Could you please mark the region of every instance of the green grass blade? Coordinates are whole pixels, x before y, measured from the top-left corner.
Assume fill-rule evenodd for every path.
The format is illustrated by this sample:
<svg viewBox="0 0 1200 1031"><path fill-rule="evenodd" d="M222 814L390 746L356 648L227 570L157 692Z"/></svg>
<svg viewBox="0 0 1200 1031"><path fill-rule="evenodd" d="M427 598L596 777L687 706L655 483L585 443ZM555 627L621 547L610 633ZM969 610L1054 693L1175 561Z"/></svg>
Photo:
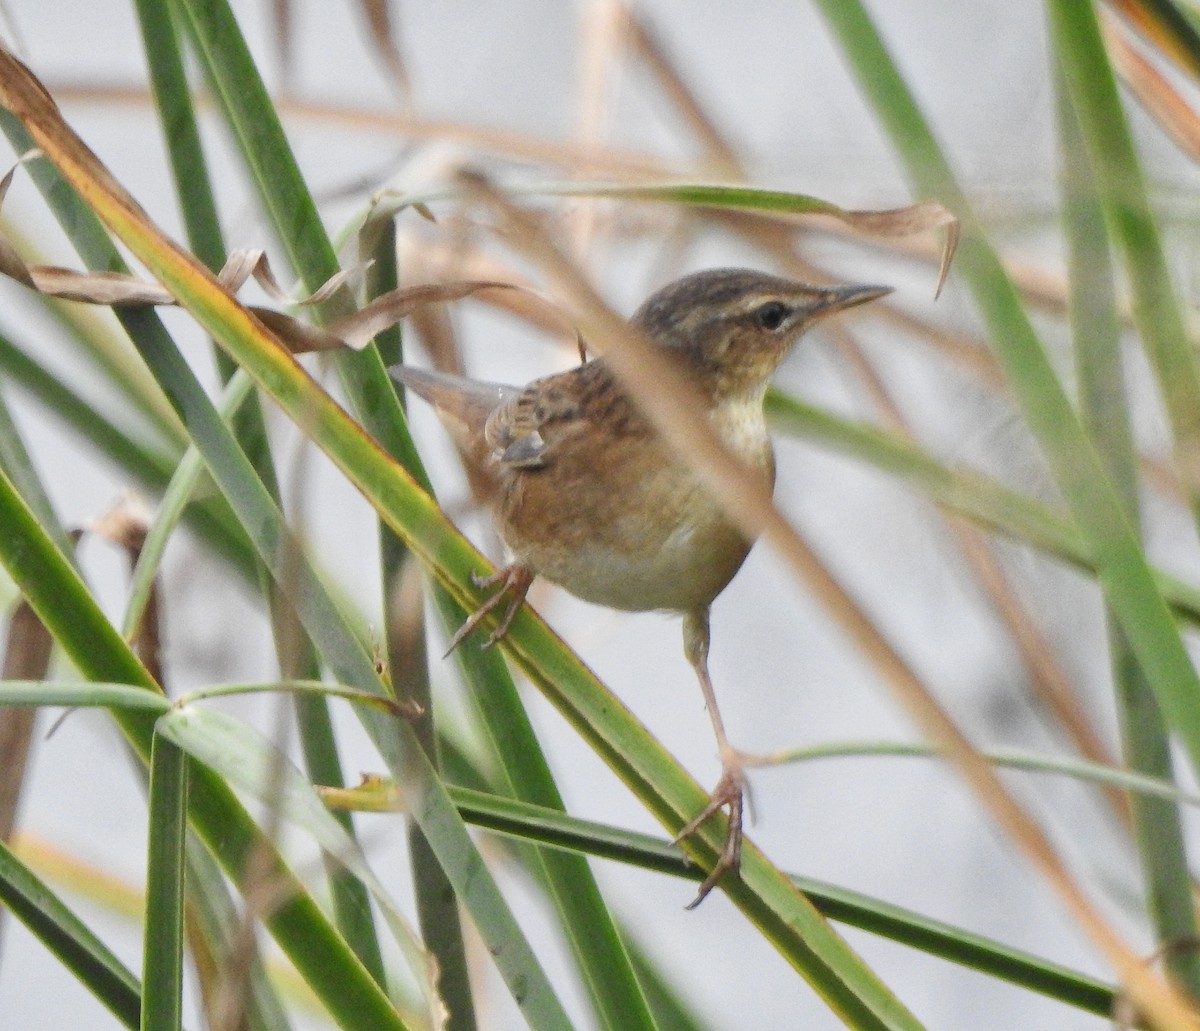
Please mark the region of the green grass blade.
<svg viewBox="0 0 1200 1031"><path fill-rule="evenodd" d="M134 0L150 75L150 84L166 144L174 182L189 244L194 254L213 272L223 267L227 255L191 96L169 3L165 0Z"/></svg>
<svg viewBox="0 0 1200 1031"><path fill-rule="evenodd" d="M189 795L191 820L230 876L244 888L251 852L258 849L266 874L288 889L287 897L266 920L269 928L342 1028L369 1031L402 1028L391 1005L351 951L329 925L313 901L270 844L262 836L224 783L205 771L195 771ZM0 561L63 649L84 675L105 682L126 683L157 694L156 684L97 606L75 570L48 540L36 520L0 470L0 523L7 531L0 535ZM143 761L149 760L154 721L153 715L117 710L113 716Z"/></svg>
<svg viewBox="0 0 1200 1031"><path fill-rule="evenodd" d="M176 467L141 547L131 579L122 627L126 637L131 639L146 610L168 541L181 520L204 473L202 458L196 449L189 447ZM221 415L228 418L245 401L254 383L243 373L238 373L230 381L221 403Z"/></svg>
<svg viewBox="0 0 1200 1031"><path fill-rule="evenodd" d="M231 11L225 3L181 0L197 49L281 241L307 289L314 290L338 270L336 256ZM604 1024L616 1030L651 1026L648 1009L613 922L585 864L574 858L550 858L549 882L590 994ZM354 412L379 444L402 463L426 489L429 483L406 429L404 416L376 349L368 348L364 353L341 356L337 366ZM506 699L501 713L494 707L494 733L513 743L507 758L517 765L515 775L527 797L546 804L562 804L515 692L504 688L502 694L487 681L477 680L482 694ZM509 678L496 663L493 670L507 685ZM450 617L456 624L466 617L460 608Z"/></svg>
<svg viewBox="0 0 1200 1031"><path fill-rule="evenodd" d="M70 708L99 707L114 709L144 711L161 715L171 703L161 694L123 683L88 682L0 680L0 706L58 706Z"/></svg>
<svg viewBox="0 0 1200 1031"><path fill-rule="evenodd" d="M164 137L180 208L192 252L214 273L226 264L227 253L211 183L169 0L134 0L150 72L151 85ZM273 494L278 490L262 412L255 399L240 412L234 423L235 435ZM217 365L223 379L228 381L237 368L220 348L214 348Z"/></svg>
<svg viewBox="0 0 1200 1031"><path fill-rule="evenodd" d="M379 903L395 939L412 968L416 980L426 998L425 1016L434 1021L438 1010L429 977L431 971L425 951L383 885L371 869L364 854L341 822L322 804L309 780L273 745L247 725L221 710L196 704L175 706L158 721L158 734L221 775L226 782L252 795L264 804L276 808L281 817L306 831L327 853L365 885Z"/></svg>
<svg viewBox="0 0 1200 1031"><path fill-rule="evenodd" d="M1058 78L1060 136L1063 154L1064 221L1069 248L1070 318L1083 415L1134 523L1139 522L1139 498L1135 451L1123 376L1121 348L1122 325L1117 305L1114 275L1097 182L1086 152L1072 94L1065 88L1061 71ZM1147 888L1147 906L1166 965L1195 998L1200 998L1200 957L1193 950L1170 948L1171 943L1196 939L1197 931L1186 845L1178 809L1168 800L1135 795L1132 801L1134 829ZM1169 733L1154 695L1123 634L1110 616L1109 625L1116 704L1127 761L1132 769L1167 782L1174 778ZM1059 37L1059 47L1076 45Z"/></svg>
<svg viewBox="0 0 1200 1031"><path fill-rule="evenodd" d="M114 330L108 314L74 302L53 298L44 298L44 311L63 331L54 335L58 342L68 341L83 361L90 365L116 394L124 400L127 411L150 428L157 444L178 448L185 442L182 425L136 352L122 334ZM29 262L45 263L38 255L39 248L9 223L2 223L5 236ZM25 168L36 177L35 162L25 162ZM14 147L19 153L20 142L14 140Z"/></svg>
<svg viewBox="0 0 1200 1031"><path fill-rule="evenodd" d="M131 438L29 354L4 335L0 334L0 368L10 380L39 401L47 412L72 429L103 455L122 467L131 470L145 485L159 488L167 480L174 462L170 455Z"/></svg>
<svg viewBox="0 0 1200 1031"><path fill-rule="evenodd" d="M0 902L36 936L59 960L125 1027L136 1030L140 1027L141 987L136 978L57 896L0 841Z"/></svg>
<svg viewBox="0 0 1200 1031"><path fill-rule="evenodd" d="M889 430L848 419L774 389L767 394L766 409L774 430L818 443L906 481L938 503L990 530L1002 533L1081 568L1092 569L1082 538L1069 519L1044 503L1021 494L980 473L943 464L911 440ZM1196 592L1196 616L1200 619L1200 592Z"/></svg>
<svg viewBox="0 0 1200 1031"><path fill-rule="evenodd" d="M185 876L189 891L187 915L190 922L189 939L197 967L205 963L208 970L221 970L221 963L227 963L229 943L237 941L242 915L234 904L229 884L217 862L194 832L189 832L186 843L187 868ZM244 1008L249 1024L248 1031L290 1031L291 1026L278 995L268 977L260 950L243 959L243 975L247 990ZM201 948L207 952L203 958L197 954Z"/></svg>
<svg viewBox="0 0 1200 1031"><path fill-rule="evenodd" d="M64 554L72 555L74 550L63 530L11 415L4 395L0 391L0 464L26 501L35 512L43 526L47 528Z"/></svg>
<svg viewBox="0 0 1200 1031"><path fill-rule="evenodd" d="M382 521L378 522L383 593L383 620L388 629L386 641L388 663L396 696L420 707L420 714L412 720L413 729L433 768L441 773L427 650L424 605L419 597L405 599L406 576L415 571L407 547ZM409 819L407 830L408 848L421 933L439 968L439 986L448 1015L447 1031L473 1031L477 1025L467 955L456 896L426 836L416 821ZM398 273L395 228L393 220L374 220L359 236L359 260L369 266L364 294L368 301L398 287ZM390 364L403 361L402 338L398 324L378 336L375 341L382 360Z"/></svg>
<svg viewBox="0 0 1200 1031"><path fill-rule="evenodd" d="M178 458L151 448L127 435L22 350L0 333L0 370L34 397L51 417L64 423L80 441L93 448L150 492L160 493L169 481ZM243 577L253 570L253 556L238 525L221 499L204 498L189 506L185 515L188 524L215 553L223 557Z"/></svg>
<svg viewBox="0 0 1200 1031"><path fill-rule="evenodd" d="M977 472L945 466L911 441L883 429L849 420L774 390L767 396L767 410L774 428L832 448L911 483L941 505L989 529L995 530L1094 574L1097 568L1080 534L1070 520L1043 503L1012 490ZM1194 625L1200 624L1200 590L1158 570L1151 570L1159 589L1178 617Z"/></svg>
<svg viewBox="0 0 1200 1031"><path fill-rule="evenodd" d="M618 930L642 988L656 1027L661 1031L703 1031L706 1025L696 1016L688 1002L641 945L627 923L618 923ZM443 727L441 750L447 782L459 787L464 787L484 795L512 799L512 786L502 774L494 772L497 766L490 754L483 761L469 755L458 742L445 736ZM512 852L531 877L547 891L544 859L547 852L523 841L519 837L511 840ZM540 806L537 811L561 812L560 808ZM485 762L491 773L486 776L482 771ZM560 850L561 854L572 856L571 850ZM583 861L579 855L573 855L575 861Z"/></svg>
<svg viewBox="0 0 1200 1031"><path fill-rule="evenodd" d="M819 0L820 9L839 40L860 84L920 193L939 198L962 218L965 230L957 266L971 291L1026 420L1038 440L1055 479L1069 505L1110 606L1193 764L1200 769L1200 681L1113 484L1055 375L1044 349L998 256L985 239L929 127L859 0Z"/></svg>
<svg viewBox="0 0 1200 1031"><path fill-rule="evenodd" d="M1091 4L1054 0L1048 3L1055 52L1078 120L1082 142L1089 156L1096 194L1114 241L1123 253L1132 296L1134 323L1155 373L1173 431L1177 469L1193 508L1193 516L1200 524L1200 476L1195 457L1200 451L1200 368L1184 320L1148 194L1144 175L1100 33L1096 12Z"/></svg>
<svg viewBox="0 0 1200 1031"><path fill-rule="evenodd" d="M1116 998L1116 990L1109 985L1036 956L877 899L808 878L792 876L793 881L827 917L1041 993L1087 1011L1108 1015ZM454 788L452 794L466 820L520 841L536 840L556 848L578 851L698 882L704 873L688 862L679 847L653 837L576 818L555 811L465 788Z"/></svg>
<svg viewBox="0 0 1200 1031"><path fill-rule="evenodd" d="M144 926L142 1031L178 1031L182 1026L182 991L184 936L184 885L188 758L180 747L156 734L152 744L150 762L146 912Z"/></svg>

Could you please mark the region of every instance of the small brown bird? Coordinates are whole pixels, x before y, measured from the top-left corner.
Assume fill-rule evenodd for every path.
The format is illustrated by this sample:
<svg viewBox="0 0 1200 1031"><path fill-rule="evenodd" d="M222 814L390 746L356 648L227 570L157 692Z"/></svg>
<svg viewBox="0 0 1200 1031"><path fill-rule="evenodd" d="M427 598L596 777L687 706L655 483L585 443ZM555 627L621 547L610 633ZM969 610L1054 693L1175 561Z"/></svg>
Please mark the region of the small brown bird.
<svg viewBox="0 0 1200 1031"><path fill-rule="evenodd" d="M667 610L683 613L684 650L700 681L719 746L724 773L705 808L681 830L676 840L686 837L723 806L729 805L729 825L722 854L691 905L697 905L724 874L740 863L745 757L729 744L707 668L710 606L741 566L752 544L729 518L688 463L667 444L624 391L603 357L521 387L487 383L394 366L390 374L433 406L468 462L484 473L495 487L494 503L499 532L511 554L511 563L476 586L499 588L453 636L447 655L507 596L508 606L485 647L503 637L537 574L586 600L625 611ZM631 321L653 344L674 356L706 401L711 422L727 448L774 485L774 457L762 407L773 372L805 329L826 315L885 296L891 288L875 286L816 287L749 270L723 269L696 273L669 284L647 300Z"/></svg>

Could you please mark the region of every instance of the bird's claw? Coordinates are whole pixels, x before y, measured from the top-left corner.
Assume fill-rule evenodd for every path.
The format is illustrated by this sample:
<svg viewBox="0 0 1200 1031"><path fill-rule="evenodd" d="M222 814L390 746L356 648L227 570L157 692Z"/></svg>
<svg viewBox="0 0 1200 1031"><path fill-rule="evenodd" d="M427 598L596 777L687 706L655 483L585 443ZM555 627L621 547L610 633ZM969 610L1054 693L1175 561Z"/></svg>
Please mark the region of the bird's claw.
<svg viewBox="0 0 1200 1031"><path fill-rule="evenodd" d="M729 806L728 824L724 844L715 864L700 886L696 897L686 908L691 910L697 907L728 872L736 873L740 867L743 834L742 827L746 785L742 764L727 759L723 775L702 811L682 828L673 840L676 844L695 833L707 820L725 806Z"/></svg>
<svg viewBox="0 0 1200 1031"><path fill-rule="evenodd" d="M500 584L500 588L477 608L451 638L443 657L452 653L507 596L508 605L497 627L482 644L482 649L490 648L503 638L524 601L533 579L533 573L525 566L513 565L499 569L491 575L481 576L472 572L471 579L476 588L485 589Z"/></svg>

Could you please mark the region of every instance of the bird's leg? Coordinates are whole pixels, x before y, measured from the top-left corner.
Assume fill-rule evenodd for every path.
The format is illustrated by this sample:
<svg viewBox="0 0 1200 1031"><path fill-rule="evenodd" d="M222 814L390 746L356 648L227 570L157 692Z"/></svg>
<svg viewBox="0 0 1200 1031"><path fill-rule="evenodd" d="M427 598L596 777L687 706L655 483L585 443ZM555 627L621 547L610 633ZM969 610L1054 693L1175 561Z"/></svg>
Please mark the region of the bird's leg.
<svg viewBox="0 0 1200 1031"><path fill-rule="evenodd" d="M699 680L717 740L723 771L722 776L704 809L679 832L675 839L676 843L693 834L700 826L725 805L729 806L728 828L723 848L714 867L702 884L696 898L687 908L695 908L708 894L725 873L739 869L741 854L743 811L746 788L744 769L747 759L729 743L708 670L708 655L710 639L709 610L705 607L685 614L683 628L685 653Z"/></svg>
<svg viewBox="0 0 1200 1031"><path fill-rule="evenodd" d="M505 635L527 594L534 577L533 571L524 565L514 564L498 569L492 576L482 577L472 574L472 581L477 588L484 589L498 585L499 589L484 602L463 624L453 636L443 657L447 656L471 633L477 628L481 621L508 596L508 607L496 628L483 644L483 648L491 647Z"/></svg>

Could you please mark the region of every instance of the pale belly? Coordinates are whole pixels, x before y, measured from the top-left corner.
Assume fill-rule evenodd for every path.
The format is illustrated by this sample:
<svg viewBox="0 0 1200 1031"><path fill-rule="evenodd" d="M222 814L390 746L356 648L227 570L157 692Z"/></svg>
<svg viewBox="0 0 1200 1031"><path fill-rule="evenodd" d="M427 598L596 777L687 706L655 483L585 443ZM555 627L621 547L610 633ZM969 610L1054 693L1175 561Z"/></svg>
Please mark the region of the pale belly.
<svg viewBox="0 0 1200 1031"><path fill-rule="evenodd" d="M741 567L751 546L687 467L662 451L646 447L637 470L624 462L620 470L601 477L595 468L565 477L545 477L537 471L522 472L509 481L498 527L515 559L584 600L619 609L686 611L709 605ZM768 483L774 479L769 447L756 456ZM564 481L573 489L562 490Z"/></svg>
<svg viewBox="0 0 1200 1031"><path fill-rule="evenodd" d="M686 611L709 605L738 571L750 549L750 544L720 516L717 521L679 525L649 548L644 540L639 547L619 547L604 539L581 543L568 554L526 543L516 557L582 599L613 608L635 611L656 610Z"/></svg>

